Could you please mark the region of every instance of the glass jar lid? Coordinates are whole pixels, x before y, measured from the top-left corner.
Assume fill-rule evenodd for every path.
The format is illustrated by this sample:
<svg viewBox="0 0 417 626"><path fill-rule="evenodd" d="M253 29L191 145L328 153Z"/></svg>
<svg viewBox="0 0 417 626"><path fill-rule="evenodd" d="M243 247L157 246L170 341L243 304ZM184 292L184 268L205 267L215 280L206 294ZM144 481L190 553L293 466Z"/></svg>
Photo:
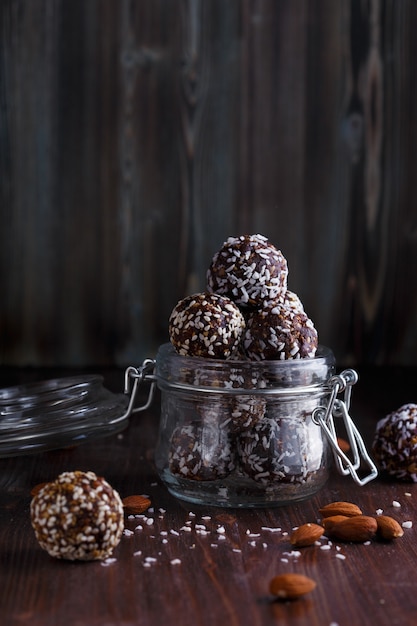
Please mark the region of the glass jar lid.
<svg viewBox="0 0 417 626"><path fill-rule="evenodd" d="M103 386L103 377L96 375L59 378L0 389L0 457L14 456L67 447L84 442L88 439L120 432L128 423L126 411L128 404L127 395L112 393Z"/></svg>

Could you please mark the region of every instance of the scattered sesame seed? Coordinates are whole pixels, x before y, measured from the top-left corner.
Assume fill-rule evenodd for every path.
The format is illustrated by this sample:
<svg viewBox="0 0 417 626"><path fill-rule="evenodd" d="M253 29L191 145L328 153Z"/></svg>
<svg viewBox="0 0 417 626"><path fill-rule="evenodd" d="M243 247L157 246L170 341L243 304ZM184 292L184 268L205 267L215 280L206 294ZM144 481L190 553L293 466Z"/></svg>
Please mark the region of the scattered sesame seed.
<svg viewBox="0 0 417 626"><path fill-rule="evenodd" d="M401 506L401 505L398 501L394 500L393 499L392 506L396 508L400 508Z"/></svg>
<svg viewBox="0 0 417 626"><path fill-rule="evenodd" d="M403 528L408 529L412 528L413 524L413 522L409 520L403 522L402 525Z"/></svg>

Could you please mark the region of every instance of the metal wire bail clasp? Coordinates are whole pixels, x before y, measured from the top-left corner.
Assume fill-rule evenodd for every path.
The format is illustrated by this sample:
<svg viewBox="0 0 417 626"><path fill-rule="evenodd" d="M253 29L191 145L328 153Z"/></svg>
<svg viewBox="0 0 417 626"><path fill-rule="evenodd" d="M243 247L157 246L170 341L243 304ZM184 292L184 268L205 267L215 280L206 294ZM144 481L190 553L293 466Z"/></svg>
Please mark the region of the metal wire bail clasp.
<svg viewBox="0 0 417 626"><path fill-rule="evenodd" d="M331 390L330 399L327 407L318 407L313 411L312 418L315 423L321 426L332 448L338 470L343 475L351 475L357 484L362 486L374 479L378 473L376 466L369 455L362 438L349 413L352 386L358 381L358 375L353 369L343 370L340 375L332 377L330 381ZM334 417L341 417L345 426L346 434L350 447L352 460L342 451L338 443L334 421ZM364 462L371 471L365 476L360 478L358 471ZM338 394L344 391L344 400L337 399Z"/></svg>
<svg viewBox="0 0 417 626"><path fill-rule="evenodd" d="M143 362L139 368L132 366L127 367L125 371L124 392L126 394L130 394L129 403L124 416L127 417L133 413L143 411L149 408L153 400L156 384L156 380L153 374L155 364L155 360L147 358ZM134 407L137 392L139 385L146 381L150 381L151 383L146 403L138 407ZM132 379L134 384L131 386Z"/></svg>

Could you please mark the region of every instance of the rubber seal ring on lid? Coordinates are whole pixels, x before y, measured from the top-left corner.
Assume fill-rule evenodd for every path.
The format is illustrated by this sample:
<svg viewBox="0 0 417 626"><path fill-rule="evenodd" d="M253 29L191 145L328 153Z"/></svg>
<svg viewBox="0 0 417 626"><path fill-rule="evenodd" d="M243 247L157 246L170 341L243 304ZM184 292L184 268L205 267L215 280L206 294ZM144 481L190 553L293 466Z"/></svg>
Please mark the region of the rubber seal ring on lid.
<svg viewBox="0 0 417 626"><path fill-rule="evenodd" d="M354 481L361 487L377 477L378 473L377 467L369 455L363 440L349 413L352 386L358 381L357 373L353 370L344 370L340 375L330 378L330 384L332 389L330 399L327 407L318 407L313 411L312 418L315 423L320 425L332 448L338 471L343 475L351 475ZM343 452L339 445L335 426L334 418L342 418L351 452L352 460ZM364 476L360 476L358 472L365 464L370 472ZM344 400L337 399L337 395L344 391Z"/></svg>

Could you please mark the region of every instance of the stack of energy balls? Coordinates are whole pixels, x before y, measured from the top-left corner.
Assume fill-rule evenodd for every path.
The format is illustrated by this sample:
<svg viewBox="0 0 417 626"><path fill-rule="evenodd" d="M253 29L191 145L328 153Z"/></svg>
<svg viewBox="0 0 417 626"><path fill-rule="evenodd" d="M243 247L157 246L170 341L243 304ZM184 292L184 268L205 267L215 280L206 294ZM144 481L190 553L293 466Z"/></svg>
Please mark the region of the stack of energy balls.
<svg viewBox="0 0 417 626"><path fill-rule="evenodd" d="M207 273L207 291L183 298L173 309L169 322L170 341L180 355L222 359L237 358L247 358L253 360L272 360L314 357L318 343L318 334L311 320L306 314L301 301L297 295L287 289L288 269L287 261L281 252L261 234L229 238L214 256Z"/></svg>
<svg viewBox="0 0 417 626"><path fill-rule="evenodd" d="M208 400L195 408L195 418L178 425L172 433L169 454L170 473L182 478L203 481L223 479L233 472L264 485L273 485L276 481L305 482L320 466L323 452L321 439L297 410L291 415L269 414L266 398L255 391L269 385L254 363L314 358L318 345L318 334L299 297L288 289L288 264L282 253L262 234L229 237L214 256L207 272L207 286L204 292L191 295L178 302L169 317L169 340L179 356L197 358L199 366L189 370L186 383L195 386L215 386L227 389L253 389L253 394L232 394L226 399ZM213 378L212 370L205 371L203 359L230 361L230 367L219 368ZM312 409L306 400L303 415L309 415Z"/></svg>

